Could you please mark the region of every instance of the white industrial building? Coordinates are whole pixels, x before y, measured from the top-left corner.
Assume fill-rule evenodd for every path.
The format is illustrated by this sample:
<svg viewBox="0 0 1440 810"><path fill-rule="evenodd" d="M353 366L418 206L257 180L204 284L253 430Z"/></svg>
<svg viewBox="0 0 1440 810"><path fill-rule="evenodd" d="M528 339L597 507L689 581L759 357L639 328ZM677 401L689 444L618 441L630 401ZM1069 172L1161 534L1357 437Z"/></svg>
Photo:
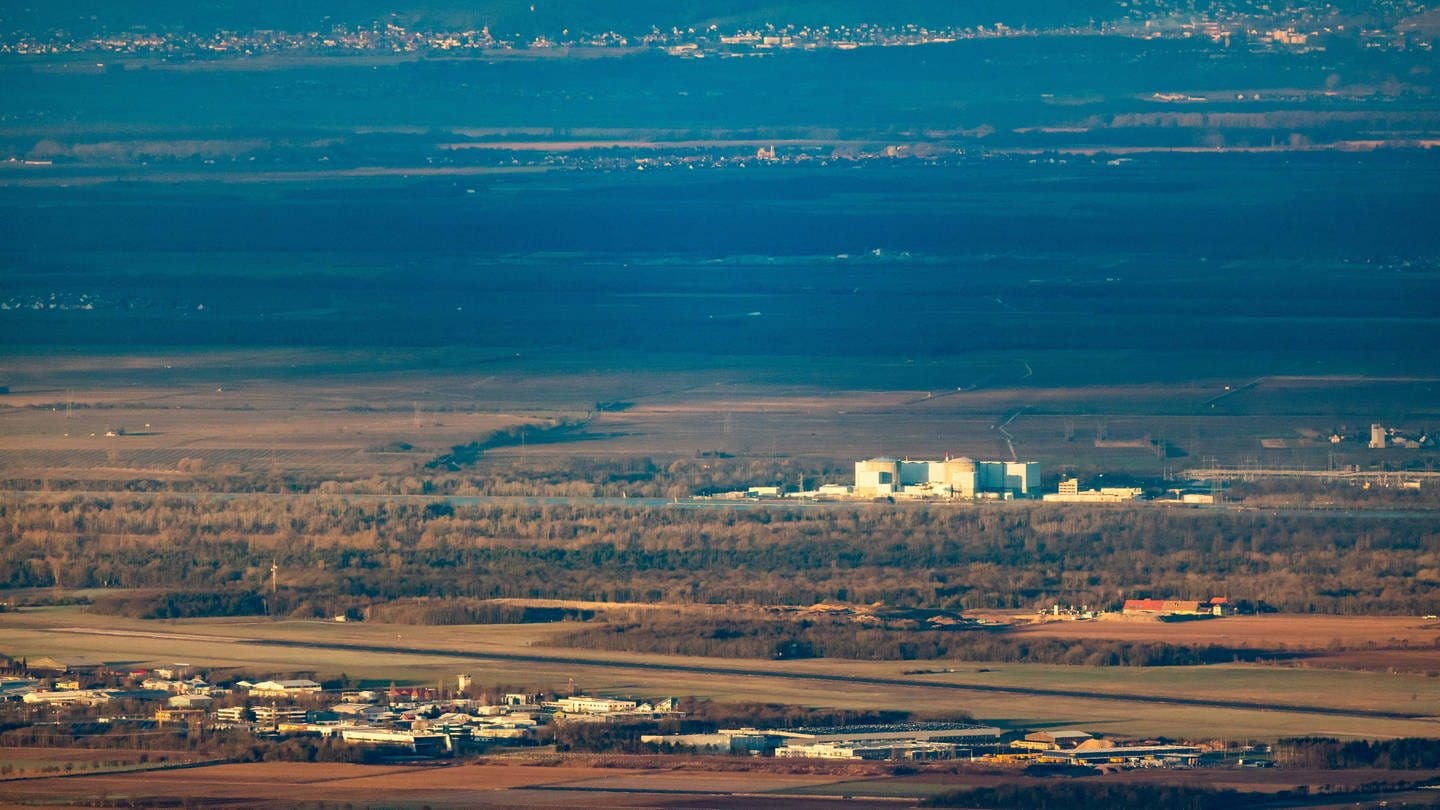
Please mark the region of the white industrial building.
<svg viewBox="0 0 1440 810"><path fill-rule="evenodd" d="M788 743L776 749L773 755L779 758L792 758L895 761L904 760L944 760L957 758L962 751L973 753L952 743L940 743L921 741L899 741L866 743L850 742Z"/></svg>
<svg viewBox="0 0 1440 810"><path fill-rule="evenodd" d="M998 744L1002 731L996 727L951 723L915 723L911 724L839 727L824 729L800 729L778 733L785 738L783 744L775 750L775 757L786 757L856 760L907 760L949 759L994 748Z"/></svg>
<svg viewBox="0 0 1440 810"><path fill-rule="evenodd" d="M583 696L574 696L559 699L551 704L557 711L569 714L609 714L635 711L639 705L637 701Z"/></svg>
<svg viewBox="0 0 1440 810"><path fill-rule="evenodd" d="M34 691L25 693L22 698L23 702L29 704L44 704L54 706L83 705L93 706L108 702L113 698L108 690L91 689L87 690Z"/></svg>
<svg viewBox="0 0 1440 810"><path fill-rule="evenodd" d="M250 686L249 691L250 695L256 697L293 697L321 692L322 688L321 684L307 679L293 679L289 680L272 680L256 683Z"/></svg>
<svg viewBox="0 0 1440 810"><path fill-rule="evenodd" d="M1043 500L1049 502L1076 503L1120 503L1138 500L1143 496L1143 490L1139 488L1115 487L1103 487L1097 490L1080 490L1078 480L1073 478L1060 481L1057 493L1048 493L1043 496Z"/></svg>
<svg viewBox="0 0 1440 810"><path fill-rule="evenodd" d="M408 748L418 754L435 754L452 750L452 743L447 735L427 732L371 728L346 728L340 730L341 738L347 743L365 745L402 747Z"/></svg>
<svg viewBox="0 0 1440 810"><path fill-rule="evenodd" d="M1040 486L1039 464L1035 462L976 461L965 457L940 460L903 460L881 457L857 462L853 495L860 498L891 497L938 497L967 499L981 497L1023 497L1037 494Z"/></svg>
<svg viewBox="0 0 1440 810"><path fill-rule="evenodd" d="M946 759L992 749L998 745L1002 732L1000 728L959 723L913 723L905 724L836 727L819 729L723 729L710 734L668 735L646 735L641 738L643 742L709 751L805 758L860 760Z"/></svg>
<svg viewBox="0 0 1440 810"><path fill-rule="evenodd" d="M308 711L302 707L265 705L257 705L250 708L257 726L273 728L282 723L305 723L308 717Z"/></svg>

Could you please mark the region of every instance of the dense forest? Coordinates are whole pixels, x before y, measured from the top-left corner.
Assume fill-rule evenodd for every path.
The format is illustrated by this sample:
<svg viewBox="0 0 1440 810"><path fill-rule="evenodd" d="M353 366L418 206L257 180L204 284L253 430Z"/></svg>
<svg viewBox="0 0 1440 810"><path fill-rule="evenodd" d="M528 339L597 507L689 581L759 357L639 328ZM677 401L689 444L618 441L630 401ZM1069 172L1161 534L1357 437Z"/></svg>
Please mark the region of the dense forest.
<svg viewBox="0 0 1440 810"><path fill-rule="evenodd" d="M1354 740L1342 741L1332 738L1308 737L1281 740L1273 746L1272 755L1276 763L1286 766L1332 770L1356 768L1373 768L1395 770L1440 769L1440 740L1424 738L1406 738L1382 740Z"/></svg>
<svg viewBox="0 0 1440 810"><path fill-rule="evenodd" d="M958 610L980 608L1030 609L1061 603L1113 609L1130 597L1201 598L1216 594L1257 601L1291 612L1421 614L1435 612L1435 583L1440 580L1440 526L1428 518L1125 509L1064 508L1039 504L956 506L862 505L808 509L777 507L708 510L616 507L577 501L573 505L459 504L441 499L392 499L334 495L148 495L118 494L15 494L0 500L0 588L136 588L247 593L268 590L271 563L279 567L277 604L290 614L327 616L405 597L517 597L622 601L808 605L825 600Z"/></svg>
<svg viewBox="0 0 1440 810"><path fill-rule="evenodd" d="M697 450L692 457L661 460L648 457L493 457L487 453L499 447L538 446L560 441L579 443L602 439L606 435L587 432L581 420L522 424L494 432L430 458L405 442L382 443L368 448L373 453L413 453L413 474L338 479L291 470L245 470L234 464L207 465L202 457L179 460L180 475L129 478L93 477L77 471L72 477L0 477L0 492L128 492L194 494L321 494L441 496L612 497L690 498L772 484L790 492L802 481L810 486L852 480L853 465L820 458L770 457L734 457L720 450ZM1440 506L1440 487L1409 489L1396 486L1373 486L1362 480L1279 479L1231 480L1223 487L1225 500L1254 508L1279 508L1323 504L1332 509L1434 509ZM1163 496L1176 481L1153 477L1116 477L1112 472L1111 485L1138 486L1152 496ZM1427 469L1433 466L1417 456L1406 469ZM625 403L596 403L595 408L622 408ZM1397 482L1404 474L1399 467L1391 470Z"/></svg>
<svg viewBox="0 0 1440 810"><path fill-rule="evenodd" d="M595 616L595 611L586 609L507 604L467 598L450 599L416 598L374 604L365 608L361 616L364 620L395 624L432 625L516 624L566 621L587 621Z"/></svg>
<svg viewBox="0 0 1440 810"><path fill-rule="evenodd" d="M237 465L207 465L202 458L181 459L178 465L186 475L127 478L92 477L78 473L73 477L12 477L0 479L0 491L164 492L183 493L363 494L386 493L435 496L630 497L680 498L744 489L755 484L793 487L802 478L808 482L844 480L854 474L852 466L819 459L767 458L736 458L715 450L700 450L692 457L661 462L648 457L598 458L580 457L495 460L485 454L494 448L545 444L560 440L582 442L604 438L603 434L578 433L574 420L551 424L527 424L496 431L429 459L416 455L413 475L378 475L340 480L293 471L245 471ZM410 453L416 449L407 443L389 443L372 446L370 453ZM597 407L618 407L613 403L596 403Z"/></svg>

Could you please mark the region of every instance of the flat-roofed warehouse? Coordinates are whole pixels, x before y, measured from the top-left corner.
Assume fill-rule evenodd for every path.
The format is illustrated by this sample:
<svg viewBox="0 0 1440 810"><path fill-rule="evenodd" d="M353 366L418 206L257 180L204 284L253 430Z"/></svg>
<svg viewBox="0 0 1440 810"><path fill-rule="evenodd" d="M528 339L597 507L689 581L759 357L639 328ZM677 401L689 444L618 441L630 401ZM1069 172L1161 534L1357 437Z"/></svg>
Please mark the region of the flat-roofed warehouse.
<svg viewBox="0 0 1440 810"><path fill-rule="evenodd" d="M822 728L801 728L785 730L768 730L764 733L809 742L870 742L902 740L945 742L966 742L991 745L998 744L1002 729L995 727L961 723L903 723L898 724L841 726Z"/></svg>
<svg viewBox="0 0 1440 810"><path fill-rule="evenodd" d="M1000 728L973 724L936 722L790 729L723 729L710 734L672 735L646 735L641 741L704 750L738 752L783 757L802 757L836 759L944 759L998 747L1001 734Z"/></svg>
<svg viewBox="0 0 1440 810"><path fill-rule="evenodd" d="M913 723L866 726L847 726L818 729L771 730L765 733L785 738L782 745L775 750L775 756L838 759L898 760L903 759L948 759L964 754L972 754L981 749L992 749L998 745L1001 733L1000 728L956 723Z"/></svg>

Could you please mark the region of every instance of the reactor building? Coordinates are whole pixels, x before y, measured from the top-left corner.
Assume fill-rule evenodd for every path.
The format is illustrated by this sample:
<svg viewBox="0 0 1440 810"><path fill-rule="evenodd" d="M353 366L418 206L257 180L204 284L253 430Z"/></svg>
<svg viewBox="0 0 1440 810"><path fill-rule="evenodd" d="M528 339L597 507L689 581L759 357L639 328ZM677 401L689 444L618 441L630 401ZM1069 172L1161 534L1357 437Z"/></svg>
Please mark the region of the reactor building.
<svg viewBox="0 0 1440 810"><path fill-rule="evenodd" d="M903 460L881 457L856 462L853 496L863 498L894 497L898 496L924 498L1012 498L1038 495L1040 486L1039 462L978 461L963 457L940 460Z"/></svg>

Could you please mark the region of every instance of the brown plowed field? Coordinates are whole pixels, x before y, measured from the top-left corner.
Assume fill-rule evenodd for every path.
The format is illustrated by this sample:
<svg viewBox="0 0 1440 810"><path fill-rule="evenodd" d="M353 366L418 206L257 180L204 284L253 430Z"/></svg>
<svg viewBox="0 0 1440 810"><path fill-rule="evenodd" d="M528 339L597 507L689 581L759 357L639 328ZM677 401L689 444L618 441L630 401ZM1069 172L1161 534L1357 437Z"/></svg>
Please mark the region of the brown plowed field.
<svg viewBox="0 0 1440 810"><path fill-rule="evenodd" d="M187 802L186 806L221 808L294 806L321 802L362 807L641 807L666 807L705 795L746 794L824 785L840 780L836 776L760 773L726 774L616 769L569 766L460 765L448 767L374 766L281 762L224 765L130 775L103 775L0 782L0 807L26 807L38 802L79 804L120 797L147 805ZM805 806L804 799L777 799L775 807Z"/></svg>
<svg viewBox="0 0 1440 810"><path fill-rule="evenodd" d="M490 763L442 767L296 763L229 764L161 772L0 781L0 808L125 801L151 806L171 804L209 808L291 807L322 802L360 807L679 807L683 806L796 808L832 806L840 796L890 798L847 801L846 807L907 806L905 801L959 788L1041 781L999 767L953 772L943 766L938 771L898 777L862 773L798 774L777 772L774 762L755 762L753 770L734 772L708 771L702 758L683 768L641 769L595 767L574 764L520 765ZM1278 769L1141 770L1095 777L1103 780L1270 792L1302 786L1352 788L1372 782L1434 780L1440 771L1327 771Z"/></svg>

